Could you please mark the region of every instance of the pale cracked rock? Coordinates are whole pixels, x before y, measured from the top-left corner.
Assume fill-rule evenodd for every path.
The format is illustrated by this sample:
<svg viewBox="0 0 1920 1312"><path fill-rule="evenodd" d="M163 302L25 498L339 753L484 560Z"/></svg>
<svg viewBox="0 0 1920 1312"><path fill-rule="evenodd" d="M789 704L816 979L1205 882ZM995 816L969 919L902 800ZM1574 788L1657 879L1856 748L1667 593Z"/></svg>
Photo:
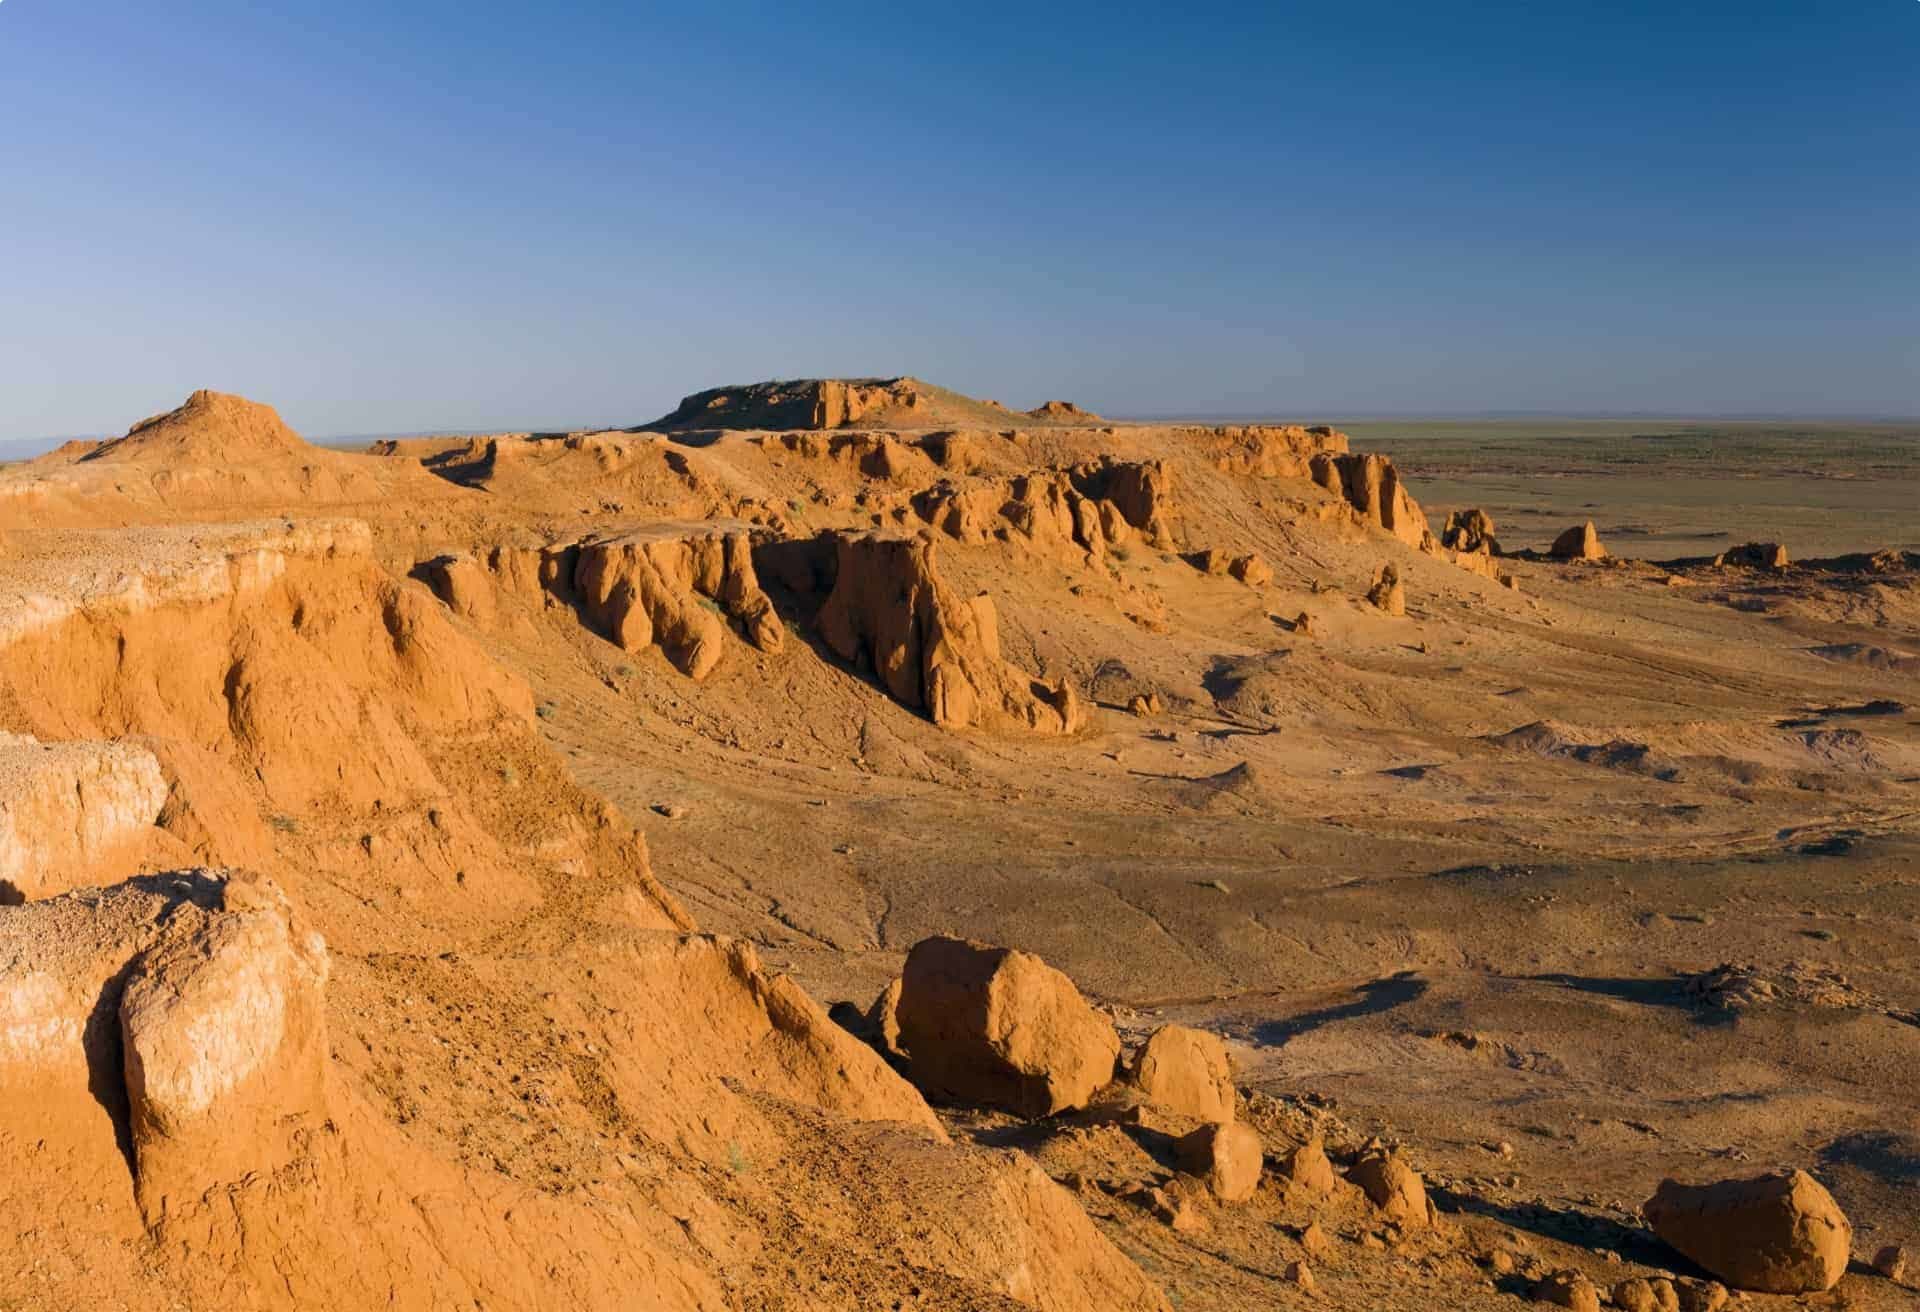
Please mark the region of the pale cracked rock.
<svg viewBox="0 0 1920 1312"><path fill-rule="evenodd" d="M100 868L118 853L135 845L152 825L166 802L168 789L154 754L133 744L96 741L43 743L31 737L0 733L0 905L52 896L79 885L103 883L124 872Z"/></svg>
<svg viewBox="0 0 1920 1312"><path fill-rule="evenodd" d="M1112 1079L1121 1045L1111 1023L1088 1005L1070 978L1029 953L945 937L933 937L916 944L907 957L896 1007L901 1046L910 1056L910 1080L925 1093L959 1102L997 1107L1031 1118L1085 1106L1095 1091Z"/></svg>
<svg viewBox="0 0 1920 1312"><path fill-rule="evenodd" d="M1768 1293L1798 1293L1830 1289L1841 1279L1849 1259L1853 1227L1827 1190L1803 1170L1695 1186L1665 1180L1643 1209L1654 1232L1672 1247L1734 1287Z"/></svg>
<svg viewBox="0 0 1920 1312"><path fill-rule="evenodd" d="M1207 1125L1180 1139L1176 1145L1177 1157L1182 1170L1204 1181L1215 1196L1226 1202L1240 1202L1252 1197L1258 1186L1263 1163L1262 1145L1258 1133L1242 1123L1228 1122Z"/></svg>
<svg viewBox="0 0 1920 1312"><path fill-rule="evenodd" d="M1214 1123L1233 1119L1235 1091L1231 1067L1225 1043L1216 1035L1178 1025L1165 1025L1152 1033L1136 1057L1129 1078L1150 1101L1171 1112Z"/></svg>
<svg viewBox="0 0 1920 1312"><path fill-rule="evenodd" d="M150 1216L169 1193L196 1196L213 1184L277 1165L274 1147L299 1117L323 1115L322 1074L327 1052L323 993L329 967L324 941L299 929L284 898L272 884L235 879L227 883L222 910L212 915L179 913L167 921L154 945L137 961L121 996L119 1010L131 1128L141 1199Z"/></svg>

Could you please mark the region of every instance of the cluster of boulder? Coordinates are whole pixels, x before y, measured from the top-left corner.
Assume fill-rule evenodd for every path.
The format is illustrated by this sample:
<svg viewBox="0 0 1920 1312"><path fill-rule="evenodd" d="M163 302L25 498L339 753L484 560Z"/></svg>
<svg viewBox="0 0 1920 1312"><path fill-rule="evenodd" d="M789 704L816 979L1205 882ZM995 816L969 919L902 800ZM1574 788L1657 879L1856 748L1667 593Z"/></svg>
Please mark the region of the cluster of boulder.
<svg viewBox="0 0 1920 1312"><path fill-rule="evenodd" d="M839 1013L901 1066L910 1081L935 1102L993 1109L1031 1120L1077 1113L1165 1130L1175 1177L1162 1188L1133 1183L1111 1187L1183 1231L1205 1225L1193 1204L1204 1196L1225 1204L1246 1203L1267 1179L1273 1187L1319 1200L1342 1192L1367 1201L1385 1223L1409 1230L1430 1225L1435 1215L1420 1177L1403 1157L1375 1141L1363 1147L1341 1178L1319 1139L1311 1139L1268 1167L1262 1135L1239 1117L1233 1067L1226 1045L1217 1035L1174 1024L1157 1027L1128 1058L1113 1022L1087 1002L1069 977L1028 952L938 935L913 946L902 971L863 1018Z"/></svg>
<svg viewBox="0 0 1920 1312"><path fill-rule="evenodd" d="M932 937L910 950L903 970L864 1017L841 1014L842 1022L862 1031L934 1102L998 1110L1031 1120L1063 1116L1152 1128L1175 1174L1163 1184L1099 1182L1101 1188L1138 1204L1179 1231L1206 1228L1197 1200L1244 1204L1266 1185L1285 1201L1361 1206L1392 1234L1425 1230L1442 1224L1421 1176L1402 1154L1376 1138L1343 1153L1339 1170L1316 1133L1268 1161L1261 1133L1242 1119L1228 1048L1217 1035L1174 1024L1155 1028L1129 1058L1113 1022L1087 1002L1069 977L1028 952L948 937ZM1575 1269L1524 1268L1509 1252L1495 1252L1489 1260L1541 1303L1596 1312L1603 1303L1634 1312L1710 1312L1729 1303L1728 1288L1777 1294L1831 1290L1848 1266L1853 1229L1832 1196L1808 1174L1797 1171L1703 1185L1665 1181L1642 1209L1650 1227L1669 1247L1714 1278L1628 1276L1605 1291ZM1906 1266L1905 1250L1887 1249L1875 1265L1897 1280ZM1315 1223L1301 1240L1310 1255L1327 1241ZM1299 1261L1287 1278L1311 1289L1313 1274Z"/></svg>

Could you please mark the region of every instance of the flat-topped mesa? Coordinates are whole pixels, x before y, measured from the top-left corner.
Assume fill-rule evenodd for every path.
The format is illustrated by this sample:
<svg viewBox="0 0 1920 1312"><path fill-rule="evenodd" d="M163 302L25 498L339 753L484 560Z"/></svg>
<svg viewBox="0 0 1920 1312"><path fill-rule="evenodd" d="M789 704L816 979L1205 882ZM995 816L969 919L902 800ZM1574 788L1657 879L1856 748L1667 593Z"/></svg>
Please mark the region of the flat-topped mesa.
<svg viewBox="0 0 1920 1312"><path fill-rule="evenodd" d="M1049 400L1026 412L1029 417L1037 419L1050 419L1092 423L1101 422L1100 417L1070 401L1058 400Z"/></svg>
<svg viewBox="0 0 1920 1312"><path fill-rule="evenodd" d="M1231 426L1179 430L1193 433L1192 441L1222 473L1244 477L1277 478L1311 478L1316 457L1338 458L1349 453L1349 435L1328 426L1274 425Z"/></svg>
<svg viewBox="0 0 1920 1312"><path fill-rule="evenodd" d="M1011 665L1001 658L996 612L987 594L963 598L938 577L933 539L925 535L832 534L834 584L815 621L824 641L842 660L867 667L890 696L945 728L1011 729L1053 734L1075 732L1086 723L1086 708L1067 683L1046 684Z"/></svg>
<svg viewBox="0 0 1920 1312"><path fill-rule="evenodd" d="M743 430L771 431L955 427L1004 428L1012 412L996 403L980 401L912 377L779 380L714 388L688 395L674 411L642 428L657 431ZM1067 402L1051 401L1023 415L1026 421L1042 424L1084 425L1101 422L1098 417Z"/></svg>

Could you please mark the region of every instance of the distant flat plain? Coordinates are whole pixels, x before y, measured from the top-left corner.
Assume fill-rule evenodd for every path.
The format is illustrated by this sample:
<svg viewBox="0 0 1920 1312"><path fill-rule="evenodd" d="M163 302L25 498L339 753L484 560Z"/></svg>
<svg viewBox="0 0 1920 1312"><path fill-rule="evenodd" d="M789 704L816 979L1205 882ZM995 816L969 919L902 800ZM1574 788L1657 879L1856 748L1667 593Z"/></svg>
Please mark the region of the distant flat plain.
<svg viewBox="0 0 1920 1312"><path fill-rule="evenodd" d="M1353 438L1353 448L1391 455L1438 530L1450 510L1478 506L1493 516L1504 548L1545 548L1563 528L1591 518L1610 552L1652 560L1705 556L1748 541L1779 541L1796 560L1892 547L1920 551L1920 421L1545 418L1333 420ZM48 442L0 447L0 466L54 445ZM1194 422L1294 422L1278 416L1253 419L1211 417ZM363 451L370 439L361 437L322 444Z"/></svg>
<svg viewBox="0 0 1920 1312"><path fill-rule="evenodd" d="M1565 526L1591 518L1609 550L1618 555L1658 559L1710 555L1745 541L1782 541L1795 559L1896 547L1920 551L1920 421L1503 419L1357 420L1335 423L1352 436L1354 449L1390 453L1437 528L1449 510L1478 505L1494 517L1502 546L1543 548Z"/></svg>

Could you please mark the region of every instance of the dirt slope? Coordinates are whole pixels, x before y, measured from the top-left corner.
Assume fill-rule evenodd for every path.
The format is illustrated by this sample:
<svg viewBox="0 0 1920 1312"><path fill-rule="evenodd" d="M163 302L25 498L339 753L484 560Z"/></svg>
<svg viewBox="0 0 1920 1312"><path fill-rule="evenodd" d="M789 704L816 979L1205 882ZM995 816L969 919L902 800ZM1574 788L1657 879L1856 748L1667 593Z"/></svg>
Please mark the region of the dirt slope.
<svg viewBox="0 0 1920 1312"><path fill-rule="evenodd" d="M830 380L703 392L648 431L387 444L364 456L315 450L260 405L207 393L116 440L0 472L0 876L0 1155L15 1163L0 1215L24 1307L112 1305L1047 1308L1496 1307L1563 1266L1598 1282L1701 1274L1650 1235L1637 1207L1666 1173L1696 1181L1781 1165L1816 1170L1854 1221L1860 1253L1913 1236L1920 772L1920 591L1908 556L1787 565L1511 558L1430 524L1392 461L1322 427L1111 426L1061 405L1018 416L909 380ZM948 933L1037 952L1089 994L1131 1049L1169 1019L1223 1036L1268 1172L1245 1203L1194 1193L1176 1144L1193 1126L1113 1085L1087 1110L1035 1121L925 1101L863 1014L917 940ZM1424 1170L1437 1224L1414 1225L1349 1187L1301 1192L1278 1165L1317 1135L1338 1169L1359 1169L1379 1134ZM1911 1299L1862 1267L1835 1295L1865 1308ZM1390 566L1405 613L1368 599Z"/></svg>

